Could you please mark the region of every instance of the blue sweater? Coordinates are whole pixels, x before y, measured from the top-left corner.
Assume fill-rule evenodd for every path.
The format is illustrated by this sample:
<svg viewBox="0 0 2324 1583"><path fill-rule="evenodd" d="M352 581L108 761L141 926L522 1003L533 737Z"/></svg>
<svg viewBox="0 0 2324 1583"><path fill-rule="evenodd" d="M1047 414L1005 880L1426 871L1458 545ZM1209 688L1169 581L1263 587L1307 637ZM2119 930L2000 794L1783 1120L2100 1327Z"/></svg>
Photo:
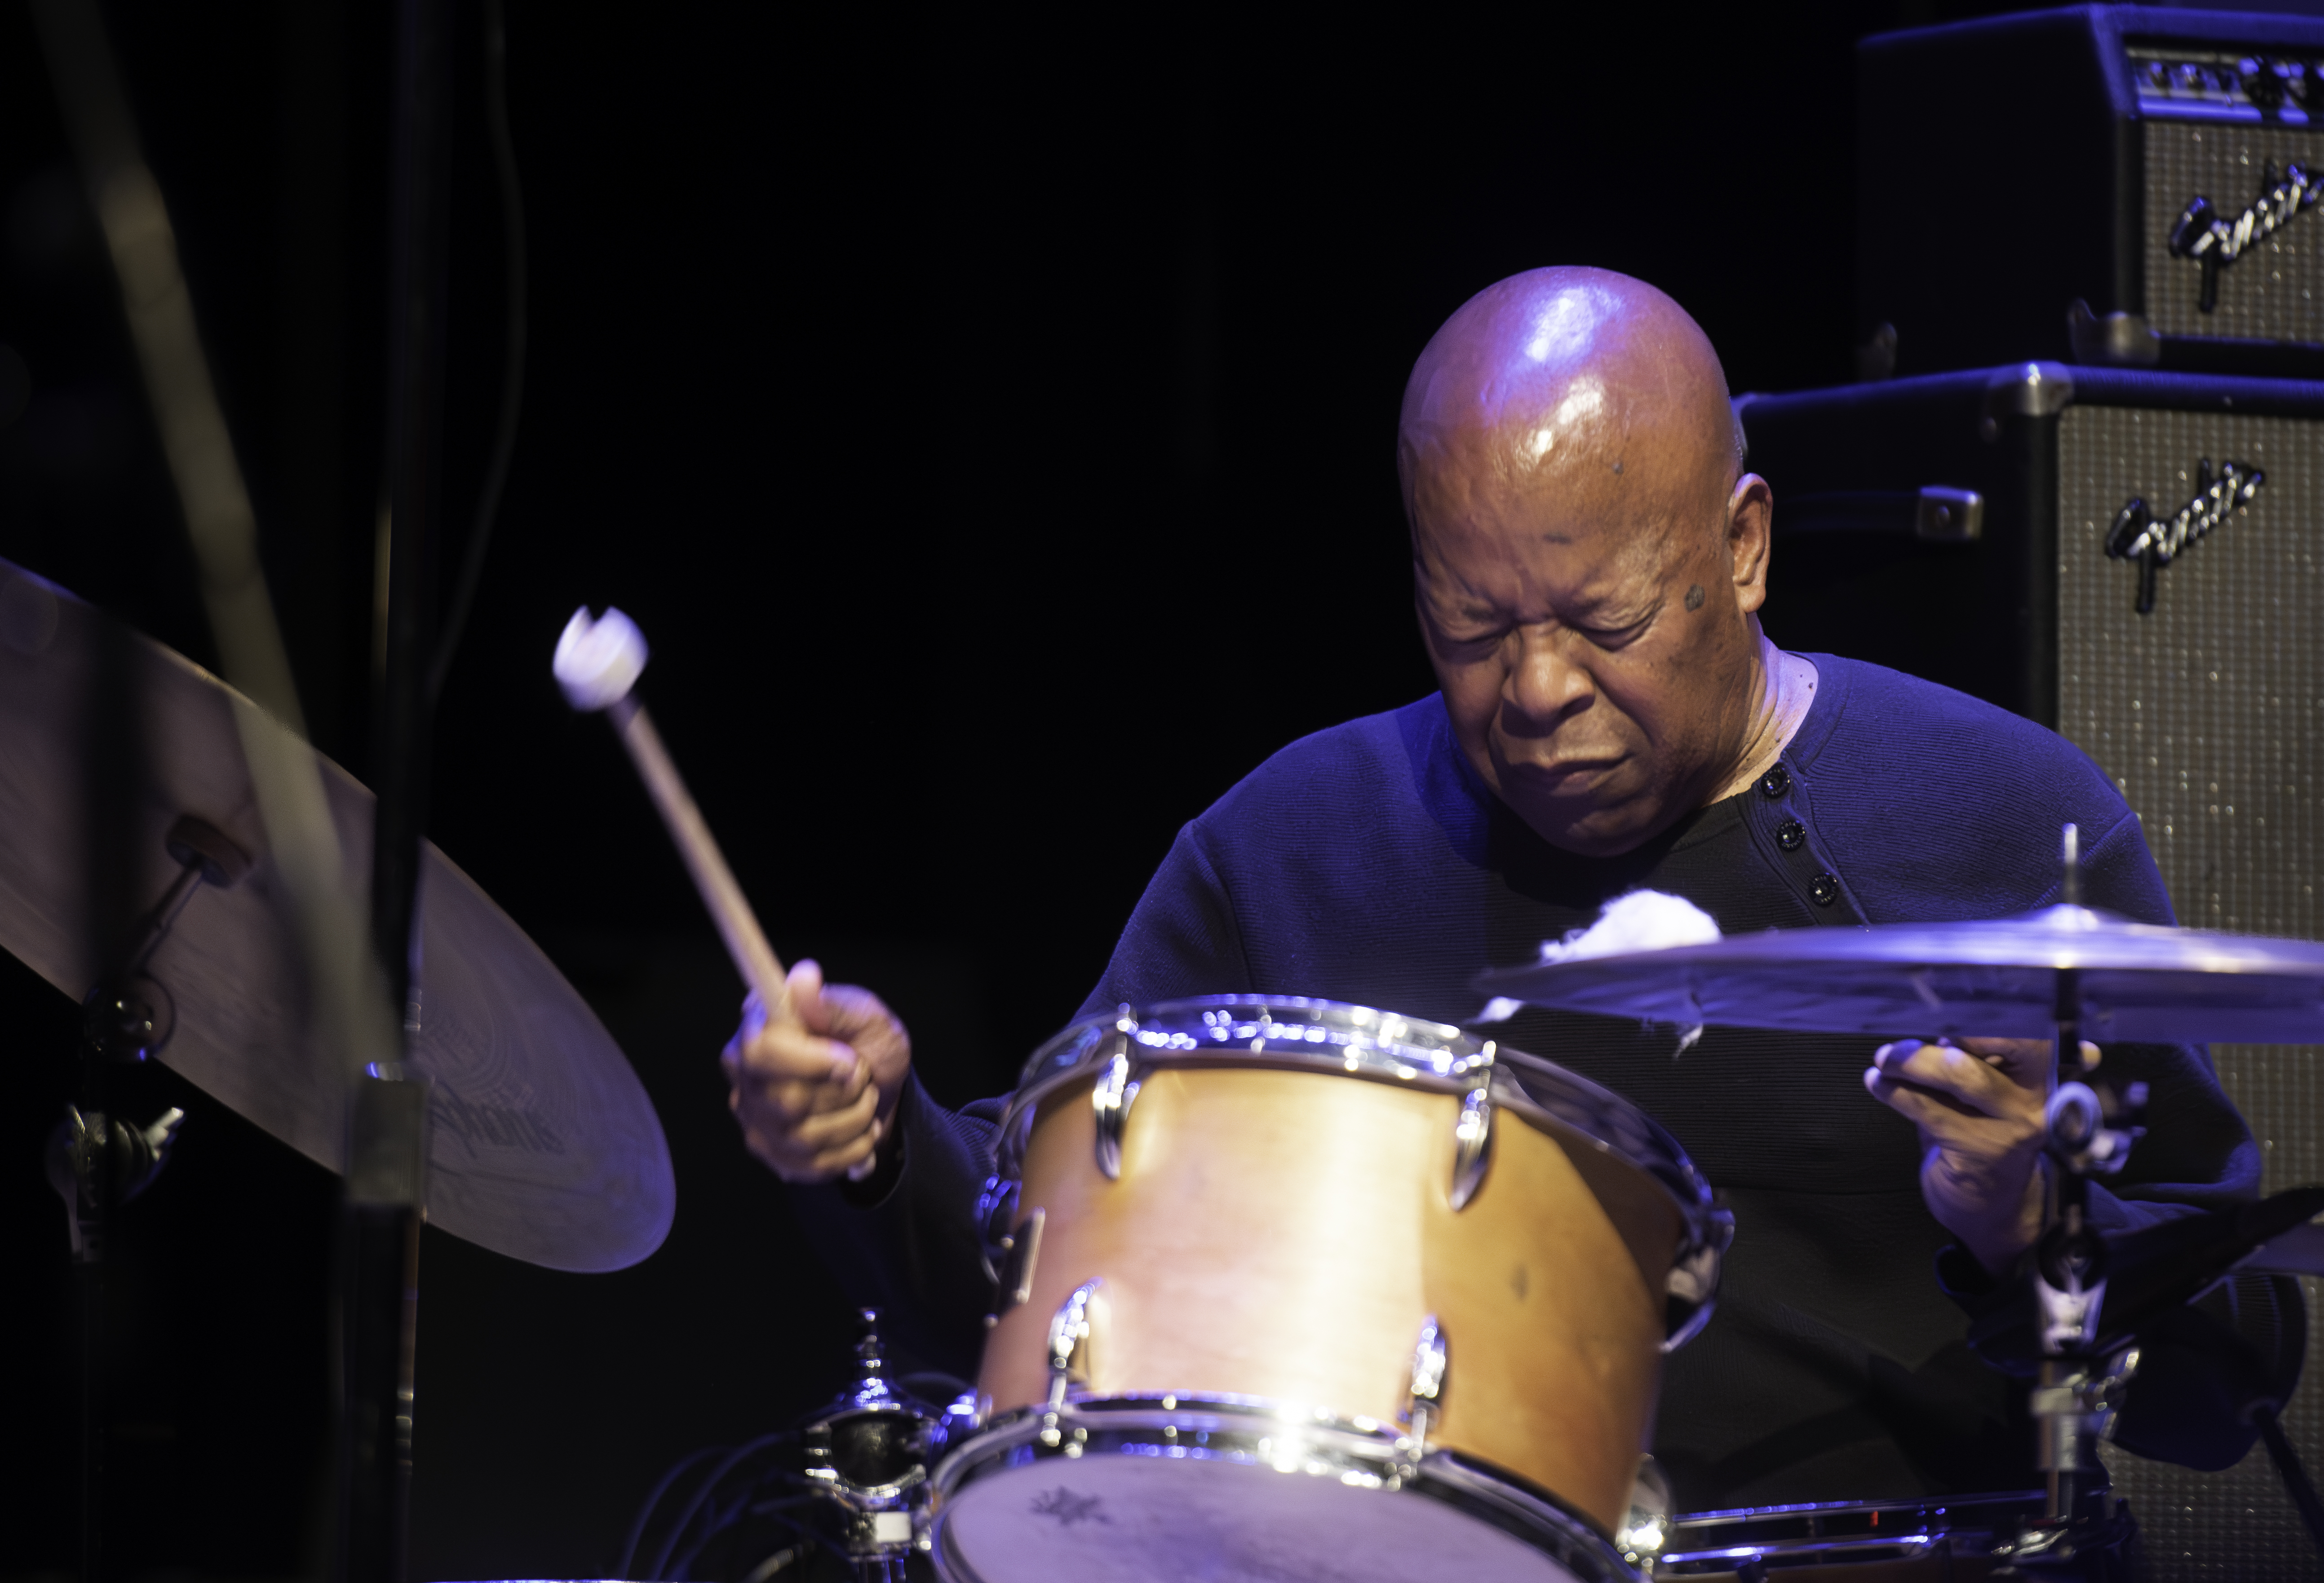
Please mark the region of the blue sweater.
<svg viewBox="0 0 2324 1583"><path fill-rule="evenodd" d="M1582 859L1544 843L1475 778L1437 696L1294 742L1185 828L1136 909L1085 1011L1199 994L1251 992L1337 998L1457 1023L1480 1008L1470 983L1483 967L1533 960L1539 942L1592 921L1604 900L1642 885L1688 896L1729 931L1993 918L2054 902L2060 826L2080 827L2086 901L2148 922L2173 921L2167 894L2134 817L2098 766L2053 733L1960 694L1874 666L1819 655L1817 698L1783 757L1784 775L1692 814L1634 854ZM1868 1040L1715 1028L1682 1058L1667 1028L1533 1009L1496 1032L1506 1044L1544 1056L1623 1094L1667 1125L1737 1216L1720 1310L1703 1334L1669 1360L1655 1445L1683 1508L1894 1496L2035 1485L2021 1384L1987 1370L1964 1346L1967 1318L1932 1272L1950 1240L1921 1203L1915 1131L1862 1090ZM904 1099L902 1164L872 1190L803 1190L811 1235L861 1301L881 1302L927 1356L965 1372L987 1300L971 1224L1001 1102L947 1116L915 1087ZM2107 1051L2107 1076L2150 1083L2152 1131L2092 1208L2101 1227L2120 1230L2255 1193L2258 1153L2200 1048L2122 1045ZM2182 1389L2140 1385L2171 1412L2126 1411L2117 1436L2142 1452L2215 1465L2242 1454L2249 1434ZM1948 1269L1975 1273L1955 1249Z"/></svg>

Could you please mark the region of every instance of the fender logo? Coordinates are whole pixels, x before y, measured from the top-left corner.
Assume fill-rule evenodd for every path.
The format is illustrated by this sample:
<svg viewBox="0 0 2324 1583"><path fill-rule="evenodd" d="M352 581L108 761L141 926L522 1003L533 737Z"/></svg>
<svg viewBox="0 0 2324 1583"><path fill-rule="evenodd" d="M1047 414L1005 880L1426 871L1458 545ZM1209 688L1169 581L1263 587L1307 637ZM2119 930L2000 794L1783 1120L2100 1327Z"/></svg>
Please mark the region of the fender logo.
<svg viewBox="0 0 2324 1583"><path fill-rule="evenodd" d="M2271 164L2263 164L2260 197L2232 222L2219 218L2207 197L2196 196L2173 226L2167 241L2171 254L2199 263L2202 272L2198 309L2207 315L2216 310L2219 270L2234 264L2255 241L2262 240L2324 198L2324 187L2298 162L2287 162L2279 179Z"/></svg>
<svg viewBox="0 0 2324 1583"><path fill-rule="evenodd" d="M2141 496L2131 499L2116 516L2105 541L2105 553L2110 558L2137 560L2140 579L2136 609L2142 616L2154 608L2157 572L2234 514L2249 505L2265 481L2263 470L2234 461L2222 463L2215 478L2209 459L2199 461L2197 495L2169 518L2156 520Z"/></svg>

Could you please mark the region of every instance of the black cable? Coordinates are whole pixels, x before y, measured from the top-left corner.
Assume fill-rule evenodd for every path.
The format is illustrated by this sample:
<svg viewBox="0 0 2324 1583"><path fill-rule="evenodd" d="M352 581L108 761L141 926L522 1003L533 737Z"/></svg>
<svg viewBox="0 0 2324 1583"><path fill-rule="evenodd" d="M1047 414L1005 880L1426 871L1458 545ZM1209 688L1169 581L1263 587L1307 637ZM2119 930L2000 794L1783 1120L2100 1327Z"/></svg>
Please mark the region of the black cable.
<svg viewBox="0 0 2324 1583"><path fill-rule="evenodd" d="M462 565L427 678L426 701L431 711L439 698L474 602L510 468L521 409L528 332L526 236L521 187L508 116L503 0L485 0L487 123L501 190L504 244L506 327L501 409L490 461L464 552Z"/></svg>
<svg viewBox="0 0 2324 1583"><path fill-rule="evenodd" d="M689 1453L674 1463L659 1480L641 1506L629 1532L620 1562L615 1570L621 1578L631 1576L631 1566L654 1513L670 1488L688 1468L722 1451L724 1447L707 1447Z"/></svg>
<svg viewBox="0 0 2324 1583"><path fill-rule="evenodd" d="M666 1569L674 1578L687 1578L695 1563L707 1549L746 1514L768 1517L802 1541L811 1541L816 1538L814 1531L765 1504L754 1504L751 1491L747 1490L730 1505L712 1512L699 1538ZM801 1504L812 1504L816 1497L801 1497Z"/></svg>
<svg viewBox="0 0 2324 1583"><path fill-rule="evenodd" d="M2296 1453L2281 1427L2275 1409L2264 1403L2250 1414L2315 1545L2324 1553L2324 1506Z"/></svg>
<svg viewBox="0 0 2324 1583"><path fill-rule="evenodd" d="M651 1573L658 1578L670 1563L686 1532L723 1480L746 1458L769 1447L795 1437L795 1431L785 1430L761 1437L732 1452L700 1486L681 1514L653 1560Z"/></svg>

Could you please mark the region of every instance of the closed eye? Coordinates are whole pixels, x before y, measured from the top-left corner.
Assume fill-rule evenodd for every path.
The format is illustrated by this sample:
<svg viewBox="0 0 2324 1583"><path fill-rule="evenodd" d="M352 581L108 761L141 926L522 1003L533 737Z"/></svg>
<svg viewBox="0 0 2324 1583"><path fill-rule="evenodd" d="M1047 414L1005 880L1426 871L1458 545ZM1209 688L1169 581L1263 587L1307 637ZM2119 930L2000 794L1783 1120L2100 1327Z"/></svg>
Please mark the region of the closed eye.
<svg viewBox="0 0 2324 1583"><path fill-rule="evenodd" d="M1464 648L1488 647L1499 642L1509 630L1508 623L1496 623L1492 616L1479 613L1465 613L1449 620L1434 611L1427 613L1428 625L1438 641L1449 647Z"/></svg>
<svg viewBox="0 0 2324 1583"><path fill-rule="evenodd" d="M1575 623L1573 630L1580 633L1597 647L1608 650L1618 650L1637 641L1651 627L1659 608L1627 625L1611 626Z"/></svg>

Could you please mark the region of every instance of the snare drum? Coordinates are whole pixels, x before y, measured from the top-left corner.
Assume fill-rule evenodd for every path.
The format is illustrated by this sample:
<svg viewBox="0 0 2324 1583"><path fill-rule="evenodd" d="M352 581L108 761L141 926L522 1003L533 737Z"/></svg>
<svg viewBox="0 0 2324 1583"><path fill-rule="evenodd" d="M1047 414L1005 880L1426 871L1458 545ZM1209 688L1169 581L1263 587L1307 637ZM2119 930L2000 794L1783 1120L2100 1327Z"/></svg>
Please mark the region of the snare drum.
<svg viewBox="0 0 2324 1583"><path fill-rule="evenodd" d="M957 1583L1055 1578L1470 1579L1582 1583L1638 1576L1616 1541L1654 1414L1662 1356L1707 1319L1731 1223L1670 1136L1629 1103L1556 1067L1443 1025L1336 1003L1234 995L1122 1011L1069 1028L1029 1061L1004 1123L986 1210L998 1301L979 1381L983 1427L935 1470L931 1541L938 1572Z"/></svg>

